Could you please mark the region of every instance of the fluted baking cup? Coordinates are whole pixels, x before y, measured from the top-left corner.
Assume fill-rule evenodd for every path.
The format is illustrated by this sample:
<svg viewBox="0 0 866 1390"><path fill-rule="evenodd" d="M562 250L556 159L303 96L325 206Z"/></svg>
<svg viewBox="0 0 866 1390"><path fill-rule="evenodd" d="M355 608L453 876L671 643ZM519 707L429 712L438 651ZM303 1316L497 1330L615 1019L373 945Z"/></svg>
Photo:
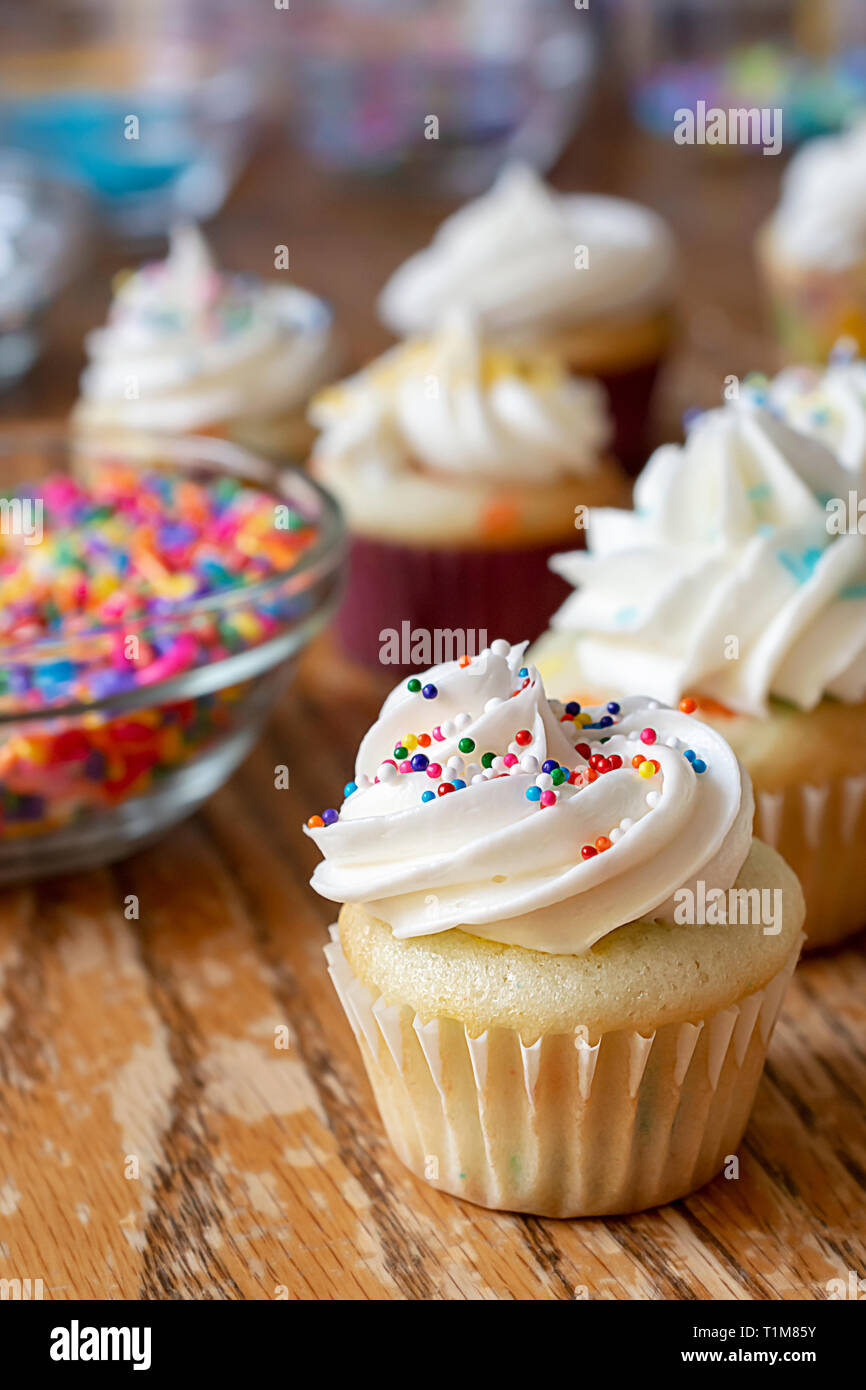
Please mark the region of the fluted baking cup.
<svg viewBox="0 0 866 1390"><path fill-rule="evenodd" d="M797 874L806 899L806 950L832 945L866 925L866 775L832 779L818 785L798 784L776 792L756 791L755 835L777 850Z"/></svg>
<svg viewBox="0 0 866 1390"><path fill-rule="evenodd" d="M800 949L800 941L784 966L763 988L702 1019L662 1026L648 1035L626 1030L606 1033L593 1041L582 1032L545 1035L528 1044L516 1030L495 1027L474 1038L459 1021L443 1018L424 1021L408 1006L388 1004L353 975L334 928L326 953L331 978L358 1042L388 1136L399 1157L417 1175L442 1190L487 1207L558 1217L615 1215L640 1210L682 1197L713 1177L736 1150L746 1125L777 1015Z"/></svg>
<svg viewBox="0 0 866 1390"><path fill-rule="evenodd" d="M355 660L372 667L389 658L388 633L406 634L404 659L392 667L395 678L403 671L431 665L429 654L416 663L410 659L413 632L434 639L441 634L462 634L472 655L505 631L516 631L530 638L541 634L549 617L567 596L570 587L547 567L552 554L583 540L583 532L572 531L569 538L548 544L498 549L416 546L392 543L355 535L349 538L348 581L336 624L341 647ZM465 649L461 647L450 654L456 658Z"/></svg>

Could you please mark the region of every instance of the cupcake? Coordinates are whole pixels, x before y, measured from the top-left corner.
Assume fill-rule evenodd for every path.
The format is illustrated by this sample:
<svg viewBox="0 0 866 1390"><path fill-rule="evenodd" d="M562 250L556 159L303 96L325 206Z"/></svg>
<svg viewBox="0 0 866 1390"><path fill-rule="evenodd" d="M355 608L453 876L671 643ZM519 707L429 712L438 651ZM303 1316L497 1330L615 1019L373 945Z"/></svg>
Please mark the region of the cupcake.
<svg viewBox="0 0 866 1390"><path fill-rule="evenodd" d="M757 252L771 307L776 334L786 361L824 361L839 336L853 337L862 352L866 349L866 120L843 133L810 141L794 156L785 172L779 204L758 235Z"/></svg>
<svg viewBox="0 0 866 1390"><path fill-rule="evenodd" d="M574 374L599 378L607 389L616 426L616 454L635 472L641 463L646 419L653 385L672 333L673 241L663 220L647 208L618 198L590 194L563 195L547 187L530 167L509 165L489 191L444 221L429 245L398 268L383 289L379 301L380 317L391 330L401 335L428 333L444 307L467 307L479 317L485 333L509 347L538 348L557 356Z"/></svg>
<svg viewBox="0 0 866 1390"><path fill-rule="evenodd" d="M548 558L565 543L575 543L589 504L628 500L627 480L607 452L611 428L600 386L572 377L556 359L494 347L482 341L476 324L464 311L451 312L430 339L412 340L390 351L354 377L317 395L309 415L321 432L311 458L312 473L339 499L351 532L347 594L337 625L347 653L368 664L429 665L431 655L412 656L409 637L398 654L391 648L394 633L487 632L509 616L535 636L543 629L547 614L568 590L548 569Z"/></svg>
<svg viewBox="0 0 866 1390"><path fill-rule="evenodd" d="M444 664L393 690L361 745L343 806L311 817L306 828L323 857L311 882L324 897L344 904L327 953L332 978L357 1038L389 1139L410 1170L443 1190L489 1207L560 1217L618 1215L680 1198L714 1176L739 1143L752 1103L775 1018L800 947L803 904L796 877L773 850L753 839L750 781L720 734L687 714L634 697L573 713L548 697L522 646L497 640L477 658Z"/></svg>
<svg viewBox="0 0 866 1390"><path fill-rule="evenodd" d="M120 277L106 326L87 335L88 364L81 378L80 397L72 417L77 434L204 434L220 436L280 459L305 456L312 438L305 416L309 395L327 379L332 363L332 318L326 303L293 285L268 284L253 276L219 272L198 229L188 225L173 232L167 257Z"/></svg>
<svg viewBox="0 0 866 1390"><path fill-rule="evenodd" d="M821 443L795 431L763 407L743 402L698 417L683 446L666 445L655 452L635 487L635 512L602 509L590 515L587 550L555 557L553 567L577 589L555 615L533 655L551 691L562 698L642 688L669 704L683 700L729 741L751 775L756 795L756 834L783 854L804 885L809 946L827 945L866 925L866 879L862 859L866 818L866 535L830 526L831 515L850 498L851 475Z"/></svg>

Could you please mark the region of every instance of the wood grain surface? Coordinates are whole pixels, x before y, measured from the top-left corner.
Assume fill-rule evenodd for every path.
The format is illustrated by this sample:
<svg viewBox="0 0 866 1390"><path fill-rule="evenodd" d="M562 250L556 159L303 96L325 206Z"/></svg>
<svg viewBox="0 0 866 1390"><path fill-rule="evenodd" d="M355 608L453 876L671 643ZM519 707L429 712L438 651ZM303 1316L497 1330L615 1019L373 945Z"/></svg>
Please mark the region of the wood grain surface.
<svg viewBox="0 0 866 1390"><path fill-rule="evenodd" d="M486 1212L431 1190L406 1172L387 1146L352 1035L329 983L322 954L331 914L307 886L315 854L298 829L308 813L334 801L386 686L335 660L326 636L311 649L257 749L202 812L153 848L111 868L0 893L0 1279L42 1279L46 1299L824 1299L829 1280L866 1274L866 1065L866 963L862 942L800 966L776 1034L735 1180L718 1179L687 1201L627 1219L556 1222ZM557 171L557 183L622 191L650 202L672 219L683 246L683 335L662 391L658 429L670 433L683 406L716 401L724 374L772 363L750 257L750 236L776 195L777 160L719 157L623 134L598 111ZM428 237L446 205L327 183L274 140L259 155L213 232L227 263L267 271L275 242L290 244L293 277L335 300L350 362L387 341L372 314L372 297L390 268ZM129 254L103 245L90 272L69 289L50 317L47 353L28 381L0 405L3 422L61 418L73 400L82 332L103 317L110 274ZM123 906L131 893L140 900L139 920L126 920ZM290 789L274 788L274 767L290 769Z"/></svg>

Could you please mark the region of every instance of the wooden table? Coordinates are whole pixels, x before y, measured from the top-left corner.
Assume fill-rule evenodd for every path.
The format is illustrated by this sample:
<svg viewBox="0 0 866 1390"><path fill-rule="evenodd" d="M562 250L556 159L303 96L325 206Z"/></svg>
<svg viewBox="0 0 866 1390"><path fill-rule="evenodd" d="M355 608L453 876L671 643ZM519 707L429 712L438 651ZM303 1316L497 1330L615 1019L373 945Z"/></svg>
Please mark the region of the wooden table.
<svg viewBox="0 0 866 1390"><path fill-rule="evenodd" d="M333 801L347 777L357 742L378 708L385 687L334 660L325 637L314 647L254 754L205 810L154 848L110 869L4 892L0 902L0 1278L43 1279L45 1298L393 1299L571 1298L823 1299L830 1279L866 1273L862 1188L866 1167L866 968L862 941L799 969L774 1043L735 1181L718 1180L687 1201L628 1219L557 1222L490 1213L438 1194L408 1175L387 1147L350 1030L326 976L322 953L331 913L307 887L314 854L298 828L309 813ZM670 433L683 406L717 400L723 374L771 364L748 251L752 231L773 201L778 170L772 158L707 160L699 151L621 135L621 126L597 123L574 143L557 181L624 191L653 203L671 218L683 242L684 335L660 396L659 430ZM360 358L386 342L369 306L388 269L428 236L444 205L331 185L273 143L259 156L219 223L214 239L227 262L266 270L274 242L288 243L296 279L334 298L351 358ZM95 272L71 287L51 316L48 351L28 382L1 403L2 418L61 418L73 400L82 332L104 314L108 273L129 257L104 246ZM276 765L290 767L290 790L274 789ZM126 920L123 906L131 893L139 898L140 920Z"/></svg>

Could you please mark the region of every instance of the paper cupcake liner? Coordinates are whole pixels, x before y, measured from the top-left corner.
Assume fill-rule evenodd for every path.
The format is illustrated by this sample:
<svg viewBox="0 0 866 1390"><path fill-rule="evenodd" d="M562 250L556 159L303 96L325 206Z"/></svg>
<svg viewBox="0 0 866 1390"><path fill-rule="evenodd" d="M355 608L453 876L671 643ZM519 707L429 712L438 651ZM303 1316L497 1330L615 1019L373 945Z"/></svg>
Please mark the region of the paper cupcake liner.
<svg viewBox="0 0 866 1390"><path fill-rule="evenodd" d="M618 372L600 372L597 378L607 390L609 407L614 425L613 451L629 475L635 477L641 470L647 458L651 401L660 369L660 359L652 362Z"/></svg>
<svg viewBox="0 0 866 1390"><path fill-rule="evenodd" d="M626 1030L603 1034L595 1043L577 1033L546 1035L527 1045L517 1031L498 1027L474 1037L452 1018L424 1021L408 1006L388 1005L353 975L334 928L326 953L331 978L357 1040L390 1142L407 1168L437 1188L487 1207L555 1217L615 1215L643 1209L679 1198L711 1179L737 1149L746 1125L774 1025L800 946L765 987L696 1022L663 1025L647 1036Z"/></svg>
<svg viewBox="0 0 866 1390"><path fill-rule="evenodd" d="M759 245L776 337L787 361L795 363L825 360L839 337L852 337L857 341L861 355L866 351L866 263L835 272L822 268L805 268L784 263L774 256L771 245L766 240Z"/></svg>
<svg viewBox="0 0 866 1390"><path fill-rule="evenodd" d="M550 556L584 542L584 532L572 531L567 540L516 549L454 549L401 545L356 536L350 537L345 598L337 616L336 627L340 643L349 656L366 665L386 664L396 678L405 671L459 657L467 648L473 655L504 632L515 632L531 640L542 633L552 612L566 599L571 587L547 567ZM429 635L432 643L417 662L410 657L412 632ZM389 632L400 635L400 661L395 663L387 645Z"/></svg>
<svg viewBox="0 0 866 1390"><path fill-rule="evenodd" d="M806 950L827 946L866 926L866 868L863 861L866 848L866 774L830 780L820 785L801 784L776 793L756 791L755 835L776 849L794 870L801 882L806 902Z"/></svg>

